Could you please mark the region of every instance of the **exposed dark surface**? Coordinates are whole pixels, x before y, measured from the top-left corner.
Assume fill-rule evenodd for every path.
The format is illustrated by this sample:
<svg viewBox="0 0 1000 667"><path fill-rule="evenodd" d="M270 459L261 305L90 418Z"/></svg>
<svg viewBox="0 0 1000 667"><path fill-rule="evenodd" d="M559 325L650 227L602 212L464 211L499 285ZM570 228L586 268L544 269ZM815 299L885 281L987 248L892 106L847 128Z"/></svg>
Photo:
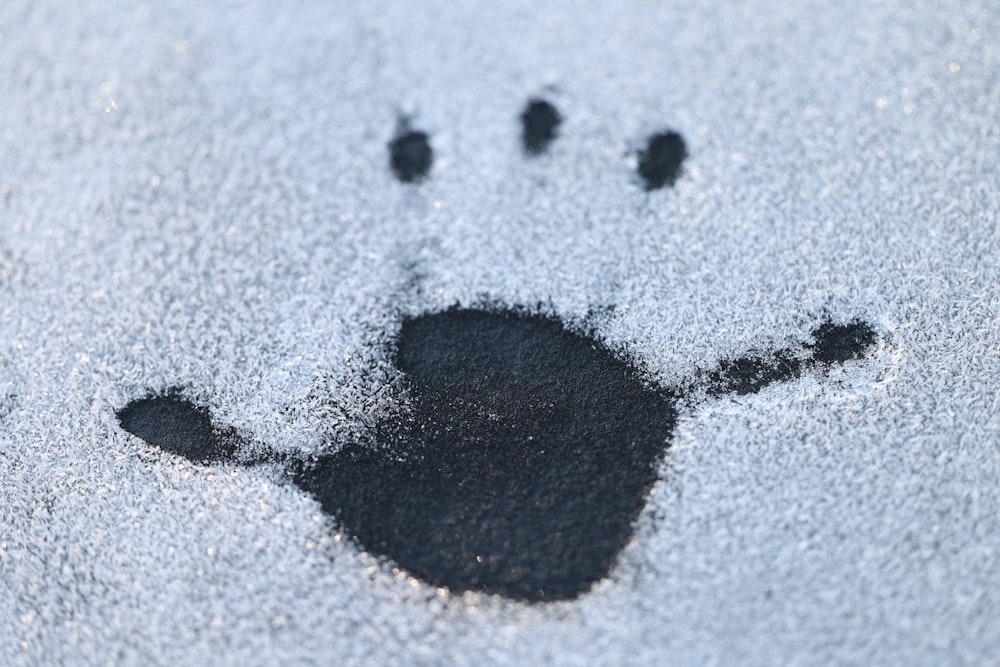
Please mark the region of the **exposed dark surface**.
<svg viewBox="0 0 1000 667"><path fill-rule="evenodd" d="M394 173L401 182L414 183L423 180L430 170L433 159L433 153L429 143L429 136L424 132L412 130L405 130L392 140L389 145L390 157L390 165Z"/></svg>
<svg viewBox="0 0 1000 667"><path fill-rule="evenodd" d="M537 155L543 153L557 136L557 131L562 119L560 114L552 104L542 99L531 99L521 114L522 132L522 143L525 151L530 155Z"/></svg>
<svg viewBox="0 0 1000 667"><path fill-rule="evenodd" d="M863 322L855 321L847 324L835 324L827 322L814 329L812 333L815 342L810 347L812 351L812 359L823 364L841 363L848 360L861 358L876 341L876 335L871 326Z"/></svg>
<svg viewBox="0 0 1000 667"><path fill-rule="evenodd" d="M213 426L208 411L175 394L146 397L133 401L116 413L118 419L123 429L153 445L196 462L214 462L231 458L236 450L236 442L232 434Z"/></svg>
<svg viewBox="0 0 1000 667"><path fill-rule="evenodd" d="M294 481L317 500L365 550L391 559L425 581L457 591L481 590L531 602L573 598L608 574L617 555L628 542L674 428L677 391L648 388L634 369L593 338L567 330L558 319L508 310L494 311L455 308L403 320L393 361L407 379L408 412L385 418L375 429L375 446L349 443L333 455L289 465ZM875 331L866 323L835 324L827 320L812 331L812 344L720 362L716 369L702 373L691 390L706 389L710 395L755 393L771 383L796 378L808 369L861 358L876 341ZM174 393L135 400L116 414L124 429L161 448L201 463L234 458L247 465L290 462L282 455L240 452L235 434L212 425L208 412Z"/></svg>
<svg viewBox="0 0 1000 667"><path fill-rule="evenodd" d="M707 374L708 392L714 395L733 393L740 395L758 392L769 384L799 377L803 371L818 364L829 366L833 364L861 358L876 341L875 331L866 323L857 321L846 324L836 324L828 320L812 331L814 344L802 344L801 351L785 350L721 361L716 370Z"/></svg>
<svg viewBox="0 0 1000 667"><path fill-rule="evenodd" d="M639 154L638 172L645 184L647 190L659 189L665 186L672 186L680 175L683 162L687 156L686 144L680 134L673 131L653 134L648 140L647 147Z"/></svg>
<svg viewBox="0 0 1000 667"><path fill-rule="evenodd" d="M709 392L713 394L732 393L743 395L758 392L771 383L792 379L801 375L802 361L785 351L759 358L747 357L722 361L714 372L709 375Z"/></svg>
<svg viewBox="0 0 1000 667"><path fill-rule="evenodd" d="M526 600L551 600L576 596L608 573L614 558L631 537L633 524L656 477L655 465L665 450L675 419L673 404L665 395L645 388L632 369L595 341L567 331L556 319L512 313L454 309L404 321L395 362L408 378L411 411L407 418L387 421L380 426L379 440L385 450L352 445L302 471L297 479L367 550L388 556L424 580L456 590L478 589Z"/></svg>

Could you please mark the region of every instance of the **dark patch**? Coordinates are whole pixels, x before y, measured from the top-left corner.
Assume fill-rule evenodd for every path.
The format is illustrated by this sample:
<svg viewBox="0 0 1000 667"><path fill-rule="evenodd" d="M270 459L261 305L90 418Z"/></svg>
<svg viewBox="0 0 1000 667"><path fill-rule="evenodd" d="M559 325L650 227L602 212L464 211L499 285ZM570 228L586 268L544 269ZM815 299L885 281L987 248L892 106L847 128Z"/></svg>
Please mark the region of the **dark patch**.
<svg viewBox="0 0 1000 667"><path fill-rule="evenodd" d="M174 393L152 396L133 401L115 414L123 429L157 447L199 463L216 462L232 458L236 451L236 437L231 431L214 427L207 410L194 404Z"/></svg>
<svg viewBox="0 0 1000 667"><path fill-rule="evenodd" d="M812 349L812 359L823 364L841 363L849 360L862 358L867 351L876 341L875 331L866 323L857 321L845 324L835 324L827 321L812 331L814 343L808 347Z"/></svg>
<svg viewBox="0 0 1000 667"><path fill-rule="evenodd" d="M433 152L429 143L429 138L426 133L419 131L404 129L389 143L390 161L391 169L399 180L405 183L414 183L419 182L425 178L431 167L433 159Z"/></svg>
<svg viewBox="0 0 1000 667"><path fill-rule="evenodd" d="M734 393L741 395L756 393L772 383L789 380L799 377L803 371L819 364L827 366L861 358L876 341L876 334L869 324L857 321L847 324L836 324L826 321L812 331L814 344L803 344L800 350L786 350L722 361L714 371L701 375L707 380L708 394L715 395Z"/></svg>
<svg viewBox="0 0 1000 667"><path fill-rule="evenodd" d="M746 357L722 361L716 370L709 375L710 394L734 393L741 395L756 393L768 385L776 382L790 380L801 375L802 361L787 352L780 352L763 358Z"/></svg>
<svg viewBox="0 0 1000 667"><path fill-rule="evenodd" d="M543 99L530 99L520 117L522 125L522 143L527 155L538 155L545 151L557 135L558 127L562 121L562 117L553 105Z"/></svg>
<svg viewBox="0 0 1000 667"><path fill-rule="evenodd" d="M668 131L652 135L648 140L647 146L639 155L638 172L645 184L647 191L673 185L681 172L682 163L688 155L685 143L681 135L673 131Z"/></svg>
<svg viewBox="0 0 1000 667"><path fill-rule="evenodd" d="M530 602L575 598L608 574L618 554L631 538L635 520L642 510L676 422L675 402L684 393L705 390L711 395L753 393L774 382L794 379L813 366L827 366L863 356L876 340L874 329L860 321L839 325L827 321L813 330L813 344L724 361L683 392L648 387L637 371L594 338L567 330L558 319L516 311L454 308L403 320L393 361L406 378L407 412L383 419L374 429L375 447L349 443L337 452L310 462L296 462L275 453L252 457L238 448L235 435L212 426L208 412L173 393L136 400L117 413L122 428L161 448L199 462L237 458L247 466L269 462L285 465L295 482L318 500L355 542L373 554L389 558L426 582L456 591L478 590Z"/></svg>
<svg viewBox="0 0 1000 667"><path fill-rule="evenodd" d="M633 524L656 477L656 464L664 452L675 421L673 402L663 393L646 388L636 372L599 343L567 330L556 319L515 313L456 309L404 320L394 361L409 381L410 411L405 417L384 421L378 428L379 448L351 445L299 472L298 479L366 550L389 557L426 581L455 590L482 590L524 600L551 600L575 597L607 574L615 557L630 539Z"/></svg>

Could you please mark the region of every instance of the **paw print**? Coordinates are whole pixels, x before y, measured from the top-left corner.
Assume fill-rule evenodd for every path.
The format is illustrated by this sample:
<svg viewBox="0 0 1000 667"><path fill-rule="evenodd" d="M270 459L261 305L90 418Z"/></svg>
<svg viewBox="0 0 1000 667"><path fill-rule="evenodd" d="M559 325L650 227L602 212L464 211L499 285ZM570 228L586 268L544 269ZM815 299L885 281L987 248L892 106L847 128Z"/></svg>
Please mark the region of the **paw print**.
<svg viewBox="0 0 1000 667"><path fill-rule="evenodd" d="M364 550L387 558L428 583L455 591L481 591L532 602L575 598L608 575L619 553L629 541L670 443L679 412L726 394L742 395L863 357L876 341L876 333L868 323L821 321L798 347L749 353L700 372L682 386L651 385L639 370L591 334L570 328L555 316L517 307L456 307L403 318L389 356L406 381L399 411L380 420L373 434L377 446L348 442L332 453L308 461L282 455L251 456L234 428L214 423L208 411L188 401L178 388L155 392L129 403L116 413L122 428L152 445L196 462L280 466L289 481L313 497ZM687 150L679 133L665 130L650 137L637 162L637 173L647 190L671 186L680 175ZM432 176L433 152L429 136L404 119L388 147L390 169L402 183L416 184ZM524 153L528 159L545 151L558 137L561 115L550 102L532 98L520 115Z"/></svg>

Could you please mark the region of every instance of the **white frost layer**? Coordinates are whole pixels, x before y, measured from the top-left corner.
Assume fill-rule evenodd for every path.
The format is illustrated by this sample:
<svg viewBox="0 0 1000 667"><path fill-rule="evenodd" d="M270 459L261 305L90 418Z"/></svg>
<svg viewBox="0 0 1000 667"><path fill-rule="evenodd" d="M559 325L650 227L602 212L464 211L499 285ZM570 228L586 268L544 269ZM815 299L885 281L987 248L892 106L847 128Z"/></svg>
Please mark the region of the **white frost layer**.
<svg viewBox="0 0 1000 667"><path fill-rule="evenodd" d="M982 664L1000 654L1000 232L1000 56L998 22L984 3L649 3L411 2L345 8L314 3L93 2L85 4L4 0L0 19L0 395L0 664L539 664ZM182 385L223 421L269 447L311 454L358 436L394 399L394 375L382 351L402 315L486 298L509 304L536 304L577 323L595 310L597 331L669 386L731 354L800 342L824 315L873 322L883 338L870 359L747 396L687 406L647 513L612 576L578 601L534 607L473 594L455 597L432 590L349 546L310 499L269 470L195 466L154 450L119 429L113 411L149 390ZM666 127L684 134L691 156L675 189L647 194L635 182L635 153L649 133ZM436 158L429 182L402 187L388 171L386 147L401 113L430 134ZM529 96L545 92L567 119L550 155L528 162L519 151L517 116Z"/></svg>

